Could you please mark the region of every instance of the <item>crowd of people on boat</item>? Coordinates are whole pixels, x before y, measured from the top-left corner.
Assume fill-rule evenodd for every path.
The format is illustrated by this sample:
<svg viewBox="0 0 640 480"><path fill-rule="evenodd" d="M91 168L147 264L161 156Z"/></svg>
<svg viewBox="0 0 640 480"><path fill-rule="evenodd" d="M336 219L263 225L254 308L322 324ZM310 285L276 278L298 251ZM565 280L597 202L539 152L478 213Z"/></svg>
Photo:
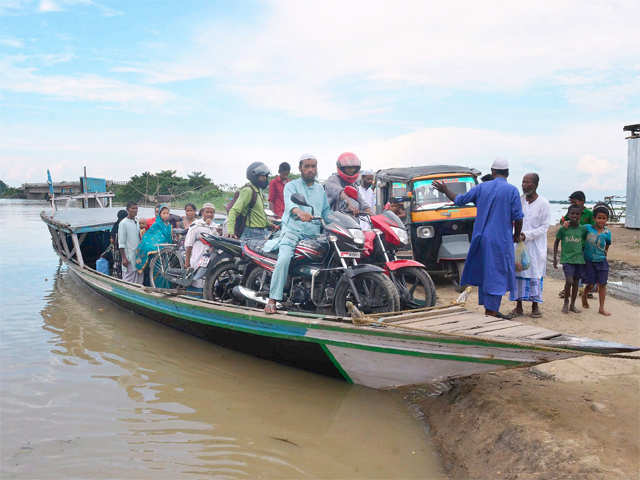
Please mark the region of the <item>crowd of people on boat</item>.
<svg viewBox="0 0 640 480"><path fill-rule="evenodd" d="M184 230L185 268L192 268L198 265L208 249L199 239L203 233L223 234L243 241L268 239L263 248L265 252L277 252L277 263L272 275L266 313L275 313L277 302L281 301L290 263L297 243L320 234L320 225L312 220L312 215L326 219L330 211L341 211L355 215L376 213L375 175L373 171L361 169L360 159L350 151L338 156L335 172L321 185L317 179L317 158L312 154L303 154L298 161L299 178L292 180L290 163L280 163L277 175L269 181L270 168L262 162L251 163L246 170L247 183L242 186L226 206L227 216L223 226L215 222L215 207L207 202L199 209L190 203L185 206L183 216L172 214L167 204L157 205L154 218L137 220L138 205L132 201L120 212L112 230L112 241L119 259L114 266L114 274L129 282L146 284L150 259L162 245L175 242L171 232L179 228ZM477 286L479 303L484 306L487 315L508 319L524 315L523 302L531 303L530 316L542 317L543 287L547 264L547 232L551 223L549 201L537 193L541 178L535 173L527 173L522 179L522 194L508 181L509 165L506 159L496 159L491 166L491 173L482 177L481 182L464 193L454 193L446 181L433 181L433 188L443 193L457 206L474 203L477 209L471 242L459 284ZM607 251L611 242L611 233L606 225L609 211L605 208L596 208L593 212L585 206L585 193L577 191L568 196L571 204L566 215L562 217L554 245L553 265L557 268L558 247L565 277L563 313L579 313L575 305L580 281L585 283L581 299L583 307L588 308L588 299L595 284L599 295L599 313L609 315L604 308L608 272ZM401 218L407 218L404 203L399 201L383 205ZM508 291L515 306L509 314L500 313L501 300ZM357 197L347 195L345 189L348 185L357 188ZM308 207L292 202L292 195L304 198ZM262 192L269 189L266 202ZM520 257L525 251L526 265ZM514 248L514 244L523 244L521 249Z"/></svg>

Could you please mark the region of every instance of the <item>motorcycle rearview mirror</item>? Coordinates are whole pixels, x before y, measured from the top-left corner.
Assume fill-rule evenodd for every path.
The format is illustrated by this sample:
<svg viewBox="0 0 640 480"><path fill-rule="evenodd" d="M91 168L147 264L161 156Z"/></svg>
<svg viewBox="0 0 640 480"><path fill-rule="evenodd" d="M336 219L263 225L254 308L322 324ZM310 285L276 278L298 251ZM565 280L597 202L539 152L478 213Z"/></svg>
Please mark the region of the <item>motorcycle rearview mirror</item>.
<svg viewBox="0 0 640 480"><path fill-rule="evenodd" d="M306 200L303 195L302 195L298 193L294 193L291 197L291 201L296 204L302 206L309 206L306 201Z"/></svg>
<svg viewBox="0 0 640 480"><path fill-rule="evenodd" d="M343 191L350 198L354 200L358 200L358 192L355 187L351 186L346 186Z"/></svg>
<svg viewBox="0 0 640 480"><path fill-rule="evenodd" d="M403 196L395 196L390 199L390 203L402 203L407 202L411 200L411 196L407 195Z"/></svg>

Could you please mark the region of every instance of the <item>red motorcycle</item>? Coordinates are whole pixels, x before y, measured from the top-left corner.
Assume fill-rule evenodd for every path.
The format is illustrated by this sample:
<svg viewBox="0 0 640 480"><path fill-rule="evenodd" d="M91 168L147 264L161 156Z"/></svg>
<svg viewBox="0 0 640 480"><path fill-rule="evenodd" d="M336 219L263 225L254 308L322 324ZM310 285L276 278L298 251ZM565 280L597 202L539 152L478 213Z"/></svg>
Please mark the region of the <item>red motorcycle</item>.
<svg viewBox="0 0 640 480"><path fill-rule="evenodd" d="M313 217L313 221L321 222L324 234L298 242L290 266L281 307L289 310L318 312L330 308L337 316L347 316L349 312L348 304L352 304L365 314L398 311L400 304L397 291L382 267L371 264L358 264L364 246L365 238L357 221L351 216L338 212L331 212L327 223L320 217ZM232 291L237 298L246 302L250 306L267 303L271 278L277 262L278 252L263 251L265 240L249 240L243 245L242 256L253 264L242 286L235 286ZM291 200L299 206L308 206L302 195L294 194Z"/></svg>
<svg viewBox="0 0 640 480"><path fill-rule="evenodd" d="M401 249L406 248L409 244L409 238L405 225L395 213L390 210L386 210L380 214L374 215L360 215L361 222L370 223L371 230L364 230L365 242L361 262L378 265L384 268L385 272L393 282L398 292L400 298L401 310L413 309L434 306L436 302L436 293L434 284L424 264L414 260L397 259L396 252ZM351 198L357 199L357 190L348 185L345 189L345 194Z"/></svg>

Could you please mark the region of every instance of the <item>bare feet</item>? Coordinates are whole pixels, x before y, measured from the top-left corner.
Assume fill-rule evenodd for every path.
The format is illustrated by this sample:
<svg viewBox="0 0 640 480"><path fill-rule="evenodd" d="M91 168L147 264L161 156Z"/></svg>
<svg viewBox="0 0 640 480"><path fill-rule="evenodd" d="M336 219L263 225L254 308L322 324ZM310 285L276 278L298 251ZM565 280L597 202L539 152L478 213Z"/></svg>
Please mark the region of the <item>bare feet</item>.
<svg viewBox="0 0 640 480"><path fill-rule="evenodd" d="M271 299L269 299L267 304L266 304L264 309L265 313L269 314L273 314L277 313L276 302L275 300Z"/></svg>
<svg viewBox="0 0 640 480"><path fill-rule="evenodd" d="M575 305L571 305L569 308L570 311L574 313L580 313L580 310L575 307Z"/></svg>
<svg viewBox="0 0 640 480"><path fill-rule="evenodd" d="M605 316L611 316L611 313L606 311L603 309L599 309L598 313Z"/></svg>
<svg viewBox="0 0 640 480"><path fill-rule="evenodd" d="M588 299L583 296L582 299L582 304L583 308L588 309L589 307L589 305L587 300Z"/></svg>
<svg viewBox="0 0 640 480"><path fill-rule="evenodd" d="M569 310L569 307L568 302L565 302L563 305L562 309L562 313L568 314Z"/></svg>

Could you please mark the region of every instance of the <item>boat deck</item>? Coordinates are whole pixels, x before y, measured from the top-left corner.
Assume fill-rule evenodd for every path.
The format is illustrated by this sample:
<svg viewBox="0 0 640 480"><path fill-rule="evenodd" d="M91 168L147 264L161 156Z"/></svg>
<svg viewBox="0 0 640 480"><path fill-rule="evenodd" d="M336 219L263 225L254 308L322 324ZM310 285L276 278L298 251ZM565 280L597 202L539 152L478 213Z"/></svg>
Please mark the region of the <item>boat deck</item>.
<svg viewBox="0 0 640 480"><path fill-rule="evenodd" d="M475 312L470 312L461 305L453 305L448 307L414 312L408 312L395 315L380 316L377 321L405 329L425 331L467 336L516 338L527 341L547 340L561 336L561 333L538 326L524 324L518 321L502 319L485 315Z"/></svg>

